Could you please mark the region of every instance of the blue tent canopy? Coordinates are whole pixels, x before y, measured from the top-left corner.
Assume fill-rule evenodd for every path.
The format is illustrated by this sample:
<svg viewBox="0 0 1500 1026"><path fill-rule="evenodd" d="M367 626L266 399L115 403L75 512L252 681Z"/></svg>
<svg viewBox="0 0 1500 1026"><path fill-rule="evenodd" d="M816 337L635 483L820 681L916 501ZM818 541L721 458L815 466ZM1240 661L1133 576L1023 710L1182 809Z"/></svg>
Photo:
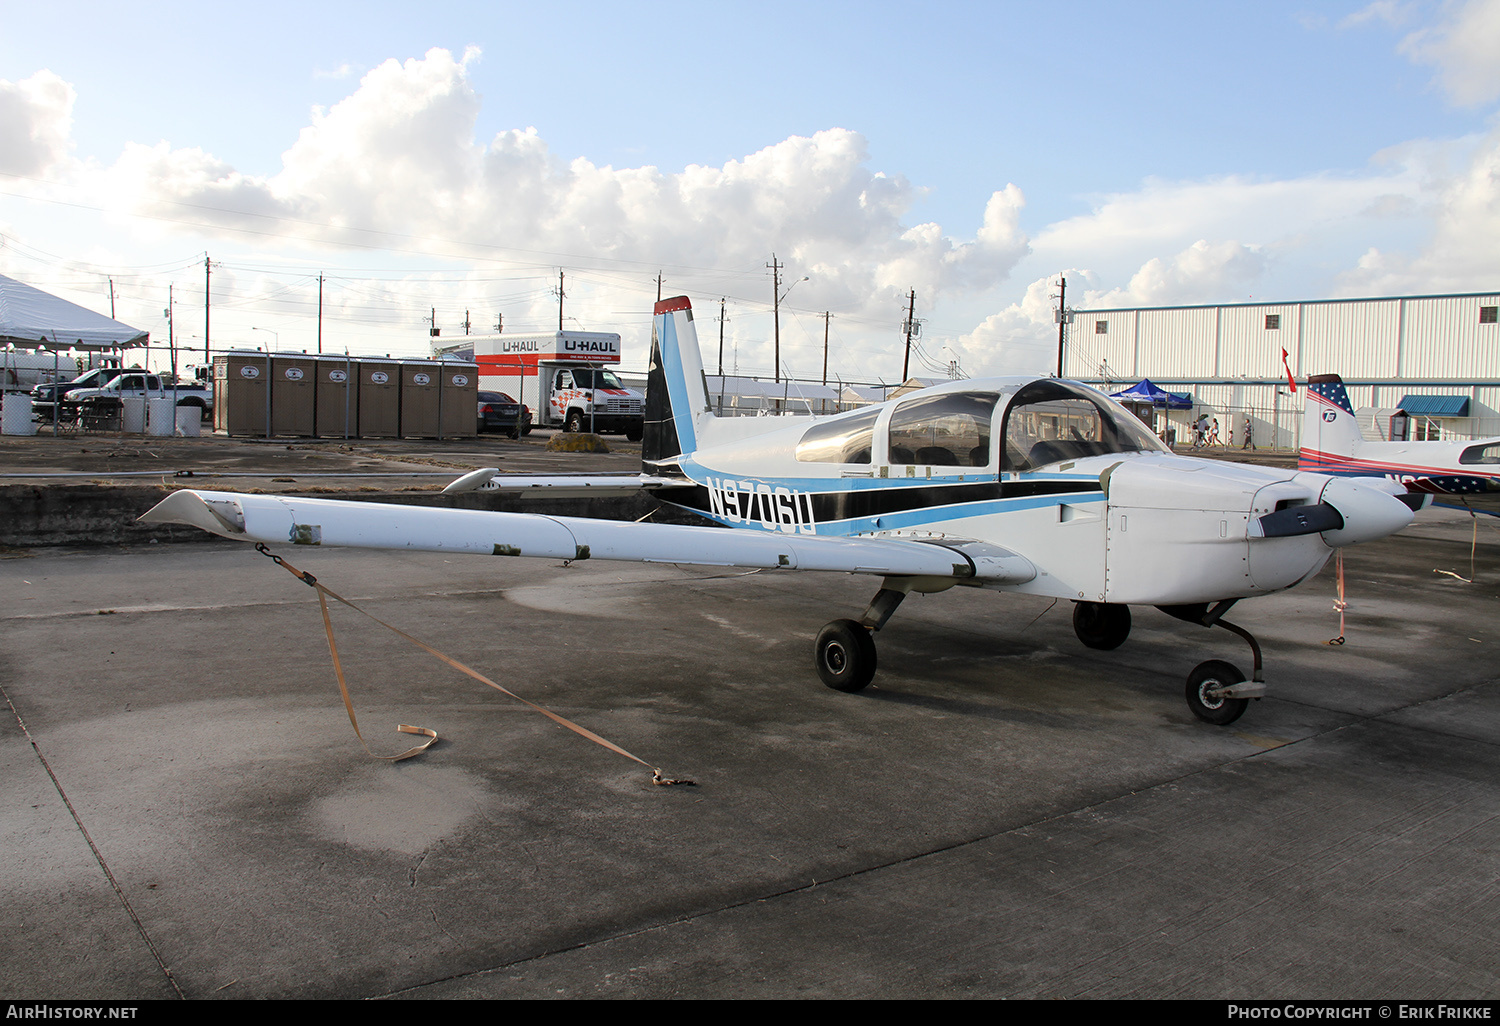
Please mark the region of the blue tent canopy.
<svg viewBox="0 0 1500 1026"><path fill-rule="evenodd" d="M1126 402L1146 403L1171 409L1190 409L1193 403L1190 393L1173 393L1162 389L1144 377L1139 383L1126 390L1111 394L1112 398Z"/></svg>

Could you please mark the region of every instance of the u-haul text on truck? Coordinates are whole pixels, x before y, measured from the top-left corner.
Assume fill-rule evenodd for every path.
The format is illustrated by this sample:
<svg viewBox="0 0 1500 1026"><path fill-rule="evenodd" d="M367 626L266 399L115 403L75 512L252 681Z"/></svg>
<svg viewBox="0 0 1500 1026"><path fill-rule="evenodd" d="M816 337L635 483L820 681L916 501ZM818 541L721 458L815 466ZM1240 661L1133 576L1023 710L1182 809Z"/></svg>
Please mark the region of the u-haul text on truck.
<svg viewBox="0 0 1500 1026"><path fill-rule="evenodd" d="M469 336L442 343L434 342L434 354L466 355L480 366L480 389L511 393L532 410L534 424L562 428L571 432L622 433L633 442L643 436L644 394L623 384L608 366L620 363L620 336L616 333L561 331L539 334L505 334Z"/></svg>

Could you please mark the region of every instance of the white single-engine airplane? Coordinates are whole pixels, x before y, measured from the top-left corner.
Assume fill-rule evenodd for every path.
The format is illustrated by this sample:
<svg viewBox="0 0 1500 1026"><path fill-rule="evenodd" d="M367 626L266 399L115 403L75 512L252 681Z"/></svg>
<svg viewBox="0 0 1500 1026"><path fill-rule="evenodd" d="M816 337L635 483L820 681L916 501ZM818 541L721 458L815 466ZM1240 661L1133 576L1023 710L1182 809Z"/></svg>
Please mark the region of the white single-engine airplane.
<svg viewBox="0 0 1500 1026"><path fill-rule="evenodd" d="M1265 691L1259 646L1249 633L1221 618L1239 599L1287 589L1315 575L1337 547L1385 537L1411 522L1413 511L1396 485L1175 456L1122 407L1095 390L1063 379L1000 378L949 382L882 404L821 418L720 418L712 415L689 300L683 296L656 303L640 476L521 477L482 469L456 480L447 491L483 489L560 496L643 489L733 529L200 491L176 491L142 519L190 524L228 538L261 542L425 550L570 559L587 558L871 574L884 580L861 619L833 620L816 637L815 666L825 685L855 692L872 680L877 657L873 637L910 592L934 593L958 586L1007 590L1073 601L1075 633L1091 649L1113 649L1127 640L1131 604L1154 605L1189 623L1225 627L1250 643L1255 666L1251 680L1230 664L1210 659L1187 676L1187 703L1201 720L1227 725Z"/></svg>
<svg viewBox="0 0 1500 1026"><path fill-rule="evenodd" d="M1500 492L1500 436L1466 441L1365 441L1340 375L1328 374L1308 378L1298 469L1330 475L1358 477L1384 477L1400 483L1410 491L1442 497L1484 496Z"/></svg>

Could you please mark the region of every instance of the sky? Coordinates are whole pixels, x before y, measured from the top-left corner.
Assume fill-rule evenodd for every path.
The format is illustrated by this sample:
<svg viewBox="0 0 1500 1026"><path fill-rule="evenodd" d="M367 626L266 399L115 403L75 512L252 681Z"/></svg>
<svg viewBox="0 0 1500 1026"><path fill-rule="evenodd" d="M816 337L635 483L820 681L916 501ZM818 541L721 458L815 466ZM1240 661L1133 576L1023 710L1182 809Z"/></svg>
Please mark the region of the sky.
<svg viewBox="0 0 1500 1026"><path fill-rule="evenodd" d="M772 255L781 269L782 374L818 380L827 333L830 379L867 382L900 378L909 297L920 323L912 374L1046 373L1056 362L1055 296L1062 276L1075 309L1487 291L1500 282L1500 0L984 3L800 2L306 3L130 5L0 0L0 272L109 314L167 341L170 294L173 335L202 354L207 259L212 346L316 351L320 276L324 352L428 354L428 330L556 331L560 274L564 328L621 333L625 369L644 369L656 293L691 296L710 374L723 328L726 371L773 374Z"/></svg>

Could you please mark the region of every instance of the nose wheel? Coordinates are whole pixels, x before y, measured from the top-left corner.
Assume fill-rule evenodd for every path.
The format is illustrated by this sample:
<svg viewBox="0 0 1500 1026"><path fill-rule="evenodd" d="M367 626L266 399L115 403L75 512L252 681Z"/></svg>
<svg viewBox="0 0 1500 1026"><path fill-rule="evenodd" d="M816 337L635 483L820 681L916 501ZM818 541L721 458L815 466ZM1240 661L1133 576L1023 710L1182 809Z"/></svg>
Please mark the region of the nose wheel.
<svg viewBox="0 0 1500 1026"><path fill-rule="evenodd" d="M1209 660L1198 665L1187 678L1186 699L1190 709L1196 717L1211 724L1223 726L1232 723L1243 714L1248 705L1248 699L1232 697L1227 690L1244 681L1244 675L1232 664L1218 660Z"/></svg>

